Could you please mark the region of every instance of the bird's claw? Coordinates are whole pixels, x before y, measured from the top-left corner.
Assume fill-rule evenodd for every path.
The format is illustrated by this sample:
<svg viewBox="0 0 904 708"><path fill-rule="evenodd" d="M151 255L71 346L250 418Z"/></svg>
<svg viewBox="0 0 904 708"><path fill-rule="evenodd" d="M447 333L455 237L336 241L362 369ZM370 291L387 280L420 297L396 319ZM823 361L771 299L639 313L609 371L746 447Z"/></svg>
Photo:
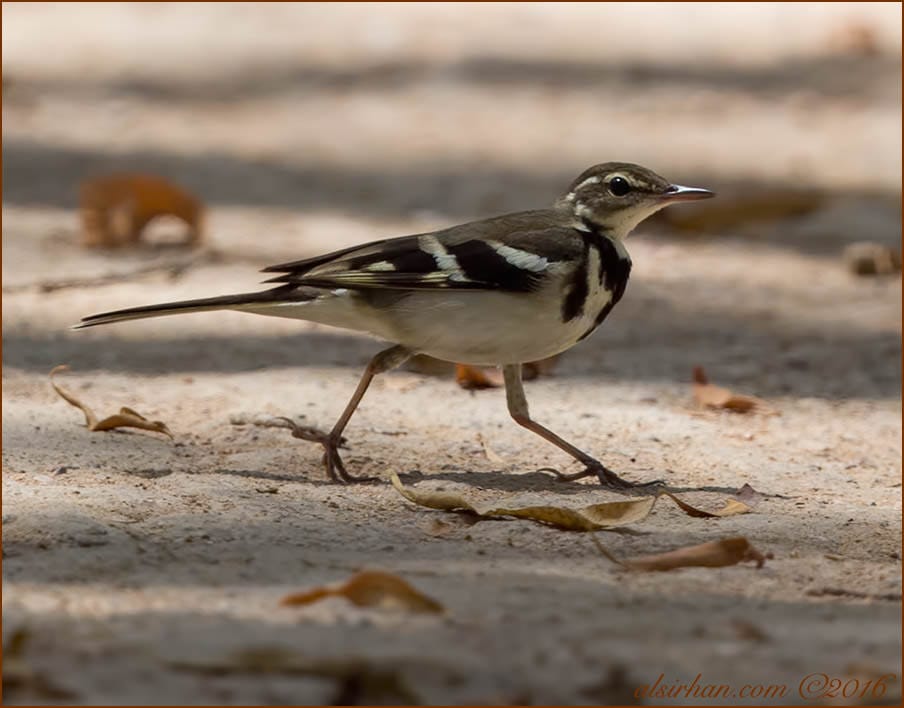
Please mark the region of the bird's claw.
<svg viewBox="0 0 904 708"><path fill-rule="evenodd" d="M616 491L626 493L660 487L665 484L663 480L656 480L648 482L632 482L624 479L598 461L594 460L586 463L585 469L575 473L563 473L553 468L544 468L540 471L550 471L554 473L559 481L574 481L595 475L603 487Z"/></svg>
<svg viewBox="0 0 904 708"><path fill-rule="evenodd" d="M365 483L375 481L379 478L369 476L358 476L350 474L346 469L339 452L339 448L345 444L345 437L335 438L330 434L312 427L299 425L293 420L287 417L278 418L287 423L293 437L311 442L319 443L324 447L323 462L326 472L331 481L342 483Z"/></svg>

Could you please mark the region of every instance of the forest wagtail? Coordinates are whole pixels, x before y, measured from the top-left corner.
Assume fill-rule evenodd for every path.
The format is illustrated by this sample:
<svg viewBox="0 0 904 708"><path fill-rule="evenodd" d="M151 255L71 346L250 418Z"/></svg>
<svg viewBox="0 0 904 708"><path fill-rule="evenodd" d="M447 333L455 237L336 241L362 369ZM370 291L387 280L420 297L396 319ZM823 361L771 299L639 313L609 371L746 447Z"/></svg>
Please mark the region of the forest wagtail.
<svg viewBox="0 0 904 708"><path fill-rule="evenodd" d="M634 164L610 162L587 168L549 209L513 213L427 233L380 240L307 259L271 266L263 271L279 274L265 282L278 284L270 290L124 309L83 318L78 328L149 317L225 309L264 315L300 319L369 333L396 344L372 357L345 409L329 433L310 432L290 422L295 436L323 444L326 472L333 481L350 482L370 479L349 474L338 452L342 434L374 376L395 368L417 352L456 363L502 366L509 413L516 422L560 448L584 466L580 472L558 475L567 481L596 475L603 486L621 490L641 485L625 481L602 463L530 418L521 376L522 364L559 354L594 332L623 296L632 266L624 241L635 225L670 204L715 196L710 190L674 185L650 170Z"/></svg>

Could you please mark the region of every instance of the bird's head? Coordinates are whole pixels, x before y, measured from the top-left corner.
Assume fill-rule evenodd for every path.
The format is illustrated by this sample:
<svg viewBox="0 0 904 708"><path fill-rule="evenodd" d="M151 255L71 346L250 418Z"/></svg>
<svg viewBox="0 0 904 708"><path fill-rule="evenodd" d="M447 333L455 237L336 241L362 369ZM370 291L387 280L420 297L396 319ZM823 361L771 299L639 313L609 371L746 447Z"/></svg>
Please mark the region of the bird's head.
<svg viewBox="0 0 904 708"><path fill-rule="evenodd" d="M713 192L705 189L675 185L649 169L630 163L609 162L590 167L574 180L566 193L558 202L559 207L571 210L579 225L597 227L615 239L623 239L642 221L661 209L673 203L703 199L715 196Z"/></svg>

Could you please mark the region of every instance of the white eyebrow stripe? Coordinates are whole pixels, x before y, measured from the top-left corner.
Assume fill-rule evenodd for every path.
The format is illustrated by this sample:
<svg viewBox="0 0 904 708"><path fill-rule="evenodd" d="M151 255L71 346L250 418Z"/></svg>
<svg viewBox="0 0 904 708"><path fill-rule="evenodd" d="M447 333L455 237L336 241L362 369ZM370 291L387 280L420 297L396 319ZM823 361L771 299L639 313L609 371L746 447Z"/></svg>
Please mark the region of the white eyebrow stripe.
<svg viewBox="0 0 904 708"><path fill-rule="evenodd" d="M579 190L583 187L590 184L596 184L600 183L601 179L599 176L592 176L584 180L574 187L571 193L573 193Z"/></svg>
<svg viewBox="0 0 904 708"><path fill-rule="evenodd" d="M431 235L421 235L418 240L418 244L421 250L433 257L437 267L441 271L449 274L450 279L465 282L469 281L461 268L455 255L448 253L445 248L435 236Z"/></svg>
<svg viewBox="0 0 904 708"><path fill-rule="evenodd" d="M503 258L511 265L521 269L539 273L547 270L549 266L549 262L547 258L531 252L511 247L497 241L488 241L487 243Z"/></svg>

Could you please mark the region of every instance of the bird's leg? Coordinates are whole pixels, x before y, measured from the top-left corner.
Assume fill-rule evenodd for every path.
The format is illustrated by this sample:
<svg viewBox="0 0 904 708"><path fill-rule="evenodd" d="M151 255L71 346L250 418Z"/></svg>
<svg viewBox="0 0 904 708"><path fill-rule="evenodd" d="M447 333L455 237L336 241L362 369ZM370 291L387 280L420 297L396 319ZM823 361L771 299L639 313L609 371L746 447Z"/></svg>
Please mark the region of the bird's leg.
<svg viewBox="0 0 904 708"><path fill-rule="evenodd" d="M395 368L411 357L412 352L401 346L397 345L383 351L374 356L368 364L354 393L336 423L328 434L314 433L309 429L296 425L293 421L289 421L292 427L294 437L321 443L324 447L323 461L327 474L332 481L347 483L372 481L374 477L356 477L347 472L338 450L343 439L342 434L344 430L366 392L374 376Z"/></svg>
<svg viewBox="0 0 904 708"><path fill-rule="evenodd" d="M573 474L556 473L560 480L571 481L595 475L603 486L616 490L621 490L658 485L661 482L633 483L623 479L600 462L530 418L528 405L522 383L520 363L503 366L508 410L515 422L555 445L584 465L586 469Z"/></svg>

